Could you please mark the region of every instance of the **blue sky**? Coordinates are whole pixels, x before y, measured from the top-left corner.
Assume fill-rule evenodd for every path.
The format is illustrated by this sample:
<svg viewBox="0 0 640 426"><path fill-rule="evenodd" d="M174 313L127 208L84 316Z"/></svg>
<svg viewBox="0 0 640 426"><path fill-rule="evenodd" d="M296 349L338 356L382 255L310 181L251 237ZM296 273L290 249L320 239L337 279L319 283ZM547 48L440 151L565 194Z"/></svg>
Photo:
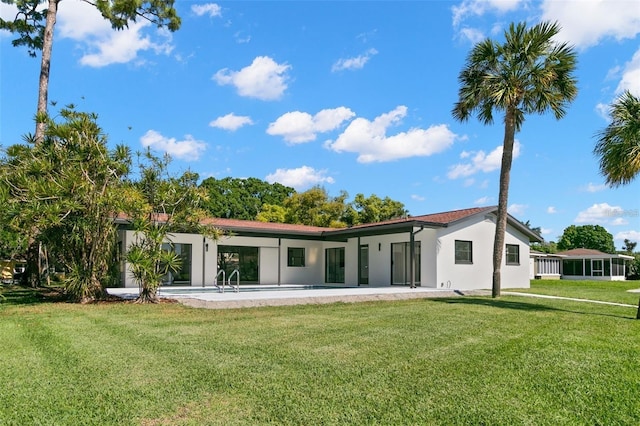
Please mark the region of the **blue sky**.
<svg viewBox="0 0 640 426"><path fill-rule="evenodd" d="M345 189L352 199L358 193L401 200L412 215L496 204L503 129L500 116L492 126L484 126L474 118L465 123L456 122L450 114L458 92L458 75L474 43L488 37L501 41L510 22L555 20L563 27L559 39L570 42L578 50L578 96L560 122L551 116L528 116L517 138L516 157L512 167L509 210L516 218L542 228L545 239L555 241L569 225L599 224L613 234L618 248L625 237L640 243L640 178L627 187L605 188L593 151L596 133L606 127L608 106L624 89L640 95L640 3L636 1L551 1L489 0L385 2L262 1L220 2L175 1L183 26L177 33L162 32L142 20L117 33L90 6L78 0L61 1L53 51L49 99L60 105L74 104L78 110L95 112L111 144L127 144L135 151L148 147L173 155L175 172L191 169L203 178L250 177L286 184L301 192L315 185L323 185L332 196ZM25 49L12 47L9 33L0 33L0 144L5 147L21 141L24 134L33 131L40 59L30 58ZM2 4L0 14L6 19L13 15L10 7Z"/></svg>

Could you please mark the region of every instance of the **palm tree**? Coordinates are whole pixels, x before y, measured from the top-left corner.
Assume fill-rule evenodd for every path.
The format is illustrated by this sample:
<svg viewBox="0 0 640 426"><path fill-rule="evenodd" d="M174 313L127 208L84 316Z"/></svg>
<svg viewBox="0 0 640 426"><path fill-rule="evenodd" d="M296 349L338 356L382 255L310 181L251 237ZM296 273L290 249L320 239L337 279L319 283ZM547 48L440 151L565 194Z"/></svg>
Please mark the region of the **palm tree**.
<svg viewBox="0 0 640 426"><path fill-rule="evenodd" d="M610 111L611 123L603 130L597 134L598 140L593 153L600 158L600 172L605 178L608 185L614 187L631 183L640 173L640 99L626 90L613 104ZM640 320L640 300L636 318Z"/></svg>
<svg viewBox="0 0 640 426"><path fill-rule="evenodd" d="M504 133L497 216L493 256L492 297L499 297L502 259L507 218L508 193L515 133L521 130L525 115L533 113L544 114L550 109L558 120L565 115L565 108L577 95L576 79L573 75L576 65L576 54L572 46L551 40L561 31L557 23L542 22L530 28L525 23L511 24L505 35L505 41L502 45L488 38L473 47L459 76L460 85L459 98L452 111L454 119L465 122L474 112L483 124L492 124L494 110L504 113Z"/></svg>
<svg viewBox="0 0 640 426"><path fill-rule="evenodd" d="M613 103L610 111L611 123L603 130L597 133L598 141L593 153L600 158L600 172L605 177L607 185L615 187L631 183L640 173L640 99L627 91Z"/></svg>

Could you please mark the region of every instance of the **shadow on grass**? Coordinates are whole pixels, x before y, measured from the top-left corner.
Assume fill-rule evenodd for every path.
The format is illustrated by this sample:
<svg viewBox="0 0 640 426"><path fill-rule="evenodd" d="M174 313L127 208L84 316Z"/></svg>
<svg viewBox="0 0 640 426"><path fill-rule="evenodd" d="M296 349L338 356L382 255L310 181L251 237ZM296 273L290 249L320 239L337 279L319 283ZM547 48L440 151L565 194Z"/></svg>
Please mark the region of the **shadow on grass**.
<svg viewBox="0 0 640 426"><path fill-rule="evenodd" d="M563 312L584 315L602 316L627 319L635 319L636 311L631 312L632 317L621 315L617 315L605 313L590 312L552 307L544 304L497 299L472 297L462 297L458 298L438 298L430 299L434 302L452 304L469 305L493 307L495 308L516 310L538 312Z"/></svg>
<svg viewBox="0 0 640 426"><path fill-rule="evenodd" d="M34 288L25 286L13 285L0 287L0 305L30 305L50 303L65 303L69 301L62 288L58 287L42 287Z"/></svg>

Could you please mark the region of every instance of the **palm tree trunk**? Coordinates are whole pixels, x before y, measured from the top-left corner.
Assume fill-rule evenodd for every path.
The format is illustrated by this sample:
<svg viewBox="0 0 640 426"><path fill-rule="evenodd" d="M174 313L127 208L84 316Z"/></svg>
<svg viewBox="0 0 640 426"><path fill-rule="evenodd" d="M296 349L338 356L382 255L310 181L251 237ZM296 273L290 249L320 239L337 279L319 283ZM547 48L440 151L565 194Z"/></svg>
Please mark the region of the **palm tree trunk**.
<svg viewBox="0 0 640 426"><path fill-rule="evenodd" d="M511 106L507 111L505 118L505 129L500 177L498 207L494 242L493 259L492 298L500 297L501 285L501 268L504 249L506 227L507 223L507 214L510 173L513 155L513 150L515 134L515 112Z"/></svg>
<svg viewBox="0 0 640 426"><path fill-rule="evenodd" d="M36 116L36 122L35 139L36 143L40 143L44 138L44 134L46 125L44 118L47 113L48 93L48 89L53 38L54 30L56 19L58 4L59 0L49 0L49 6L47 11L42 50L42 54L39 84L38 98Z"/></svg>

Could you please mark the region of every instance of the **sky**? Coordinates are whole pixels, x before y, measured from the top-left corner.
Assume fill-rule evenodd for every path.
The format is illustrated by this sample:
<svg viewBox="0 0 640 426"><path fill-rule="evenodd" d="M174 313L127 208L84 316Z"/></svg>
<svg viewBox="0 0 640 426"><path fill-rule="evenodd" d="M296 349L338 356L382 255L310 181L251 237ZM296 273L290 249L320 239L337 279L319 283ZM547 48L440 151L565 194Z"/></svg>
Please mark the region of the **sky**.
<svg viewBox="0 0 640 426"><path fill-rule="evenodd" d="M598 133L607 126L610 104L626 90L640 96L640 2L634 0L527 1L523 0L403 1L263 1L207 2L176 0L176 9L183 21L179 31L172 33L141 20L116 33L91 5L78 0L60 1L52 56L49 99L57 104L48 111L54 117L61 106L73 104L77 110L96 113L111 146L126 144L135 152L147 148L173 156L172 172L195 171L202 178L255 178L290 186L301 192L319 184L333 197L346 190L351 201L358 193L401 201L412 216L464 208L497 205L504 124L499 113L492 125L484 125L474 117L461 124L450 114L459 92L458 76L474 44L488 37L501 43L509 23L555 21L563 28L556 41L570 43L577 52L578 95L560 121L551 114L528 116L516 138L509 194L509 212L518 219L540 229L546 241L557 241L569 225L602 225L612 234L618 249L626 238L640 243L640 179L619 188L606 187L593 151ZM30 58L26 49L11 46L12 34L0 31L0 145L4 147L21 142L24 134L33 133L40 58ZM0 16L11 20L16 10L0 2Z"/></svg>

